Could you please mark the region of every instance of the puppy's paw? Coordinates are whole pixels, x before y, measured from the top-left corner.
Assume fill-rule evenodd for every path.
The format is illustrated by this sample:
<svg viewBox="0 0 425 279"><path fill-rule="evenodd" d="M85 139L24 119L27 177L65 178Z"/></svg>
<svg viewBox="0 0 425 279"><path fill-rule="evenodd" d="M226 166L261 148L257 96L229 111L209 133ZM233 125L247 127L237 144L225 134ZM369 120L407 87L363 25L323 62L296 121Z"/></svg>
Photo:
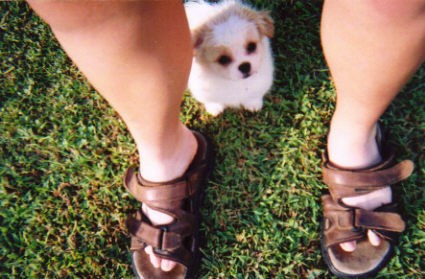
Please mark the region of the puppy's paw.
<svg viewBox="0 0 425 279"><path fill-rule="evenodd" d="M207 111L209 113L214 116L220 115L219 114L223 111L225 107L223 105L216 103L206 103L204 104Z"/></svg>
<svg viewBox="0 0 425 279"><path fill-rule="evenodd" d="M255 99L257 100L252 100L244 102L242 105L244 108L250 111L254 111L253 112L261 110L263 106L263 100L261 99Z"/></svg>

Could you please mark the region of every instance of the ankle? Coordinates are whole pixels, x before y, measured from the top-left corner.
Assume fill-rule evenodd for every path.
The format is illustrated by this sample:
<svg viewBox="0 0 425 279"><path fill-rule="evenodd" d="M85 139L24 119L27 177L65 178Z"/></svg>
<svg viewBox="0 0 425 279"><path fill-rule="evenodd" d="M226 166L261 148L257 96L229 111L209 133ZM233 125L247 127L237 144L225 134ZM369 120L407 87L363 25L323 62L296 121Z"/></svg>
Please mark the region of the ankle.
<svg viewBox="0 0 425 279"><path fill-rule="evenodd" d="M376 136L377 130L376 125L371 128L367 128L360 126L346 125L338 125L333 122L328 137L327 151L328 151L329 160L336 165L341 167L353 169L360 169L369 167L379 163L382 159L376 140Z"/></svg>
<svg viewBox="0 0 425 279"><path fill-rule="evenodd" d="M185 127L178 136L173 138L171 142L165 144L163 149L156 147L155 148L139 147L140 159L140 173L144 179L154 182L163 182L172 180L181 176L186 170L195 156L197 149L197 144L196 139L191 131Z"/></svg>
<svg viewBox="0 0 425 279"><path fill-rule="evenodd" d="M343 168L358 169L368 168L381 162L382 159L376 139L377 128L376 124L369 128L364 125L348 125L347 123L340 125L333 120L328 138L328 152L329 160L334 164ZM367 194L359 196L343 198L343 203L350 206L361 208L367 210L372 210L392 201L392 194L391 187L386 187L381 189L373 191Z"/></svg>

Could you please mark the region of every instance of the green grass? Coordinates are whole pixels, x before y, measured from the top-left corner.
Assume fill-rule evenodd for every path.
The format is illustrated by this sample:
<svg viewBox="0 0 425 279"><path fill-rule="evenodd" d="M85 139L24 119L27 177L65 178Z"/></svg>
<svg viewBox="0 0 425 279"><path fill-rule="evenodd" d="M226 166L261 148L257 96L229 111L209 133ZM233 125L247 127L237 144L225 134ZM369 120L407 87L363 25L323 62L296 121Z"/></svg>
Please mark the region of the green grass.
<svg viewBox="0 0 425 279"><path fill-rule="evenodd" d="M135 145L118 116L92 88L60 48L48 28L22 3L4 3L0 4L0 64L0 278L132 278L128 251L129 239L124 223L126 215L137 207L138 203L123 189L121 181L124 170L137 160ZM203 248L203 261L200 273L204 278L326 278L331 276L322 259L319 246L319 229L321 217L320 195L326 189L320 178L320 154L324 147L328 124L333 111L334 91L320 47L319 30L321 2L289 1L255 1L258 5L270 9L276 21L277 33L273 42L276 64L276 80L272 92L266 97L264 109L258 113L229 110L217 118L210 117L189 95L185 96L181 118L184 123L202 131L212 139L216 149L216 167L206 195L203 230L207 240ZM391 128L392 142L398 147L402 158L411 158L416 164L416 171L397 193L402 203L407 227L396 250L396 256L380 274L379 278L420 278L425 276L425 160L424 155L425 109L424 105L425 71L423 66L382 118L385 125Z"/></svg>

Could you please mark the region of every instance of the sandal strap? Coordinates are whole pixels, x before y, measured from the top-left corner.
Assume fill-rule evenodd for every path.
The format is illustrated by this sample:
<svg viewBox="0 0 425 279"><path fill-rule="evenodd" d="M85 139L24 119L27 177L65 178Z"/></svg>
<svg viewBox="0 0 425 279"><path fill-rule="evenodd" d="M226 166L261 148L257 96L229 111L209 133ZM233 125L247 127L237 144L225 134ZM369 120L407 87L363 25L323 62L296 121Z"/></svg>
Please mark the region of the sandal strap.
<svg viewBox="0 0 425 279"><path fill-rule="evenodd" d="M132 250L137 250L145 244L149 245L158 250L170 251L182 246L184 238L193 234L196 221L193 214L181 208L184 199L189 198L195 194L197 183L192 183L193 179L199 179L196 175L199 171L203 171L199 168L189 169L184 176L169 182L161 183L153 183L145 180L133 168L129 168L126 173L124 179L124 187L139 201L147 205L152 209L159 211L173 218L173 222L169 224L157 226L153 226L142 210L138 210L135 217L130 215L127 219L127 226L129 231L132 236ZM201 169L205 165L201 164Z"/></svg>
<svg viewBox="0 0 425 279"><path fill-rule="evenodd" d="M146 182L134 168L129 168L126 173L124 179L124 185L128 192L129 192L139 201L155 207L164 203L167 203L175 201L180 201L192 195L193 195L195 189L192 189L185 179L182 179L165 183L162 183L157 185L153 185L153 183Z"/></svg>
<svg viewBox="0 0 425 279"><path fill-rule="evenodd" d="M192 253L190 252L182 246L181 246L176 249L172 250L162 250L155 248L153 248L153 253L160 258L165 259L171 260L175 262L179 263L187 267L191 264ZM146 247L146 243L142 242L135 237L131 237L131 246L130 250L133 251L137 251L142 250L143 254L144 253L143 249Z"/></svg>
<svg viewBox="0 0 425 279"><path fill-rule="evenodd" d="M363 209L344 206L334 201L330 195L325 195L321 197L324 210L324 229L325 243L327 247L349 241L358 240L364 238L368 229L376 231L380 236L390 240L395 239L396 234L405 230L405 224L400 215L394 212L395 204L386 205L373 211L369 211Z"/></svg>
<svg viewBox="0 0 425 279"><path fill-rule="evenodd" d="M203 135L194 131L193 132L198 144L198 148L194 158L185 173L180 177L170 181L158 183L145 180L135 169L134 167L129 168L125 173L123 183L128 192L129 192L139 201L146 204L150 207L159 210L167 210L179 208L181 207L181 202L185 199L194 196L198 190L199 182L207 171L210 158L207 156L211 156L207 141Z"/></svg>
<svg viewBox="0 0 425 279"><path fill-rule="evenodd" d="M187 267L187 268L191 265L192 261L193 253L192 253L182 246L180 246L180 247L172 251L166 250L153 249L153 253L160 258L165 259L167 259L181 264Z"/></svg>
<svg viewBox="0 0 425 279"><path fill-rule="evenodd" d="M148 245L153 247L153 252L159 257L178 262L186 266L190 264L192 253L183 246L184 239L194 233L193 220L194 216L181 210L178 215L182 217L170 224L158 226L151 225L142 210L138 210L135 217L130 215L127 219L127 226L131 236L131 245L130 250L135 251L142 250Z"/></svg>
<svg viewBox="0 0 425 279"><path fill-rule="evenodd" d="M371 211L360 209L356 209L352 211L354 216L354 227L358 228L358 227L366 229L380 230L384 231L397 232L401 232L405 230L405 223L401 217L400 214L391 212L385 212Z"/></svg>
<svg viewBox="0 0 425 279"><path fill-rule="evenodd" d="M155 248L163 250L170 250L178 248L181 244L184 238L193 233L193 215L180 213L180 218L171 223L166 225L154 226L148 223L147 218L141 210L138 210L135 217L130 215L127 219L127 226L129 231L133 238L135 238Z"/></svg>
<svg viewBox="0 0 425 279"><path fill-rule="evenodd" d="M376 190L381 189L389 185L397 183L409 177L413 171L414 167L413 161L405 160L397 164L393 164L393 156L391 155L379 165L369 168L361 170L349 170L338 167L332 164L328 159L326 154L324 154L324 162L322 166L323 182L329 186L330 193L335 200L339 200L342 198L363 195Z"/></svg>

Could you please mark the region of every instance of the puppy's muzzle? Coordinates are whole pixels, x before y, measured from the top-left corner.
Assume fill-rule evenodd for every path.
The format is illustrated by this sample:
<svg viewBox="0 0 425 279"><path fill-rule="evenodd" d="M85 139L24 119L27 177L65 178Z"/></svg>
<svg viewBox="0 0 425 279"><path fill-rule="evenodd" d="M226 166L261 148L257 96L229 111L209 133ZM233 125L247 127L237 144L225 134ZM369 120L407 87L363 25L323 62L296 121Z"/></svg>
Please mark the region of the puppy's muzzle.
<svg viewBox="0 0 425 279"><path fill-rule="evenodd" d="M240 64L238 68L241 73L242 73L244 78L246 78L250 76L251 68L251 64L247 62L243 62L245 63Z"/></svg>

